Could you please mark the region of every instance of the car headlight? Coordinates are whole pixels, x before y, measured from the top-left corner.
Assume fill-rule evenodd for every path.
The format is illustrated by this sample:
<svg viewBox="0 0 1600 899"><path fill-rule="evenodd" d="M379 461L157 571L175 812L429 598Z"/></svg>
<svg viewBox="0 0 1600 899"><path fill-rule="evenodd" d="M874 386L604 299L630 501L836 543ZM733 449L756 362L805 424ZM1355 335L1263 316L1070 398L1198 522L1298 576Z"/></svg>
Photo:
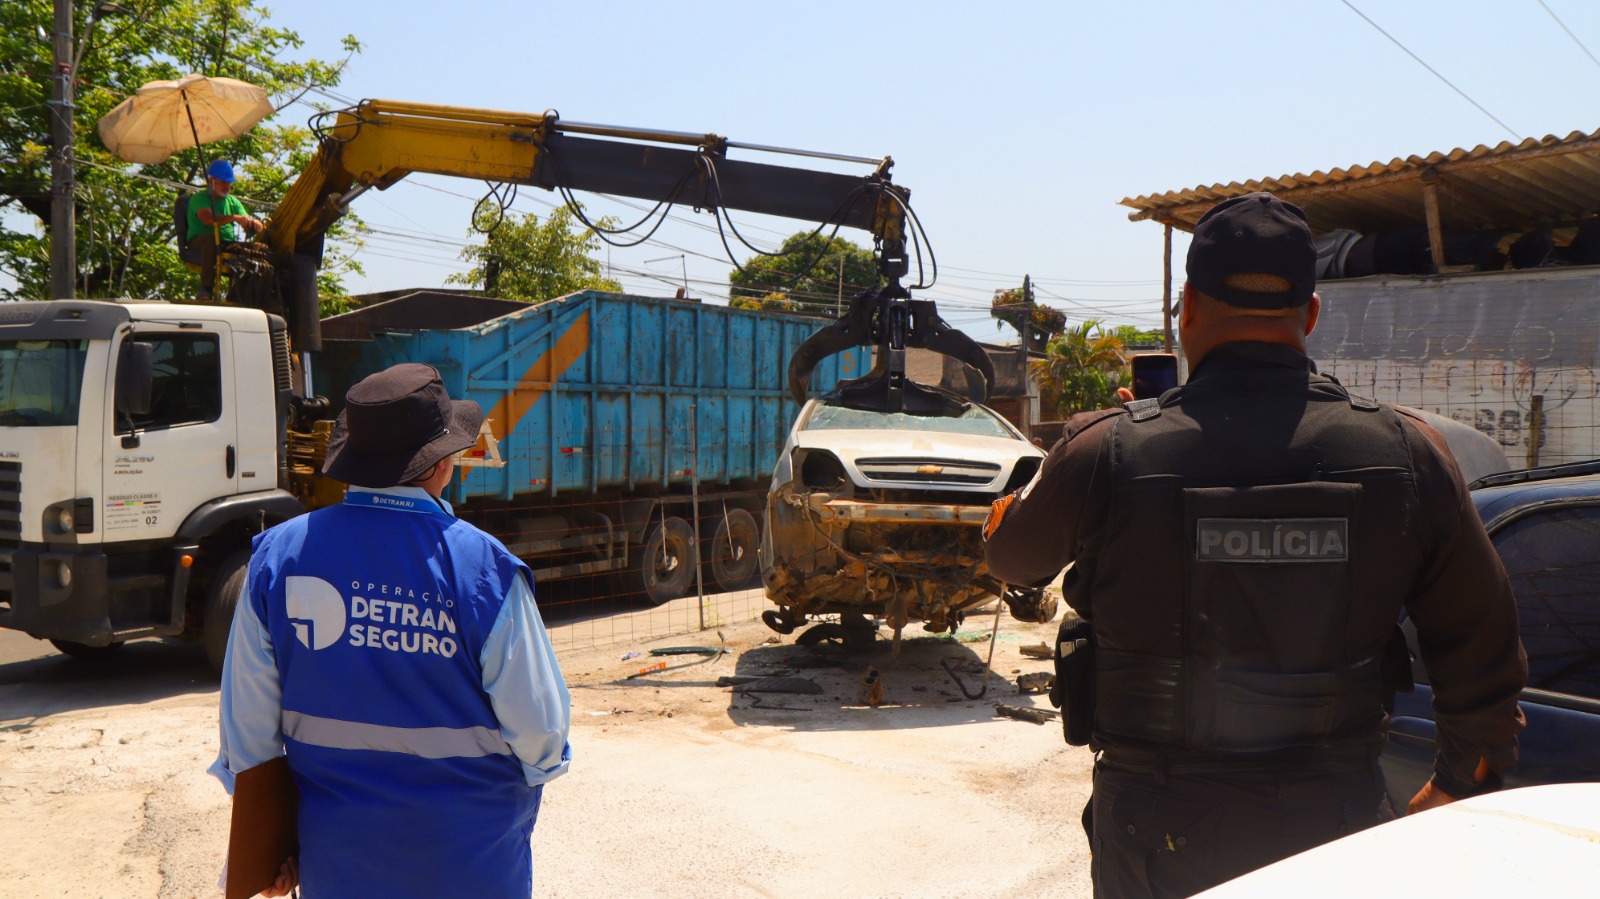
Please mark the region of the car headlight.
<svg viewBox="0 0 1600 899"><path fill-rule="evenodd" d="M849 484L850 480L843 464L833 453L823 450L807 450L799 461L800 480L803 485L809 488L828 490L837 489L842 483Z"/></svg>
<svg viewBox="0 0 1600 899"><path fill-rule="evenodd" d="M1001 495L1010 494L1028 484L1038 472L1044 460L1044 457L1032 456L1025 456L1016 460L1010 476L1003 490Z"/></svg>

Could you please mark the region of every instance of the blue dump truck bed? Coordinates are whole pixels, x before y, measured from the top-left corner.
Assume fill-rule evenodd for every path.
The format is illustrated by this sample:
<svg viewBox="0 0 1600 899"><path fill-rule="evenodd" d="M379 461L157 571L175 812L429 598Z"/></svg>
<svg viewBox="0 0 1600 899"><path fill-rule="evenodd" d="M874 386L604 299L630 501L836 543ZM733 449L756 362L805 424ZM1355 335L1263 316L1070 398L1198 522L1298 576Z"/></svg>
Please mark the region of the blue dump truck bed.
<svg viewBox="0 0 1600 899"><path fill-rule="evenodd" d="M826 321L659 298L586 292L535 305L422 291L325 321L326 360L318 373L318 389L336 400L353 381L397 362L425 362L438 368L452 397L476 400L484 410L506 466L468 469L455 488L461 498L630 490L642 485L687 485L696 468L703 484L767 479L798 408L787 394L788 356ZM813 389L867 373L871 352L861 349L825 360L813 375ZM457 303L456 311L425 308Z"/></svg>
<svg viewBox="0 0 1600 899"><path fill-rule="evenodd" d="M418 292L326 320L315 376L317 390L338 405L350 383L398 362L424 362L438 368L451 395L481 404L504 466L470 464L460 469L446 496L470 519L496 534L546 578L630 569L641 575L631 586L658 602L681 587L673 547L690 547L696 537L732 547L739 563L715 579L735 583L754 574L743 566L746 548L752 565L765 487L798 408L787 393L787 365L792 352L827 320L654 298L586 291L537 305L439 292ZM813 392L824 391L842 378L863 376L870 367L870 350L856 349L824 360L813 373ZM640 558L666 560L655 578Z"/></svg>

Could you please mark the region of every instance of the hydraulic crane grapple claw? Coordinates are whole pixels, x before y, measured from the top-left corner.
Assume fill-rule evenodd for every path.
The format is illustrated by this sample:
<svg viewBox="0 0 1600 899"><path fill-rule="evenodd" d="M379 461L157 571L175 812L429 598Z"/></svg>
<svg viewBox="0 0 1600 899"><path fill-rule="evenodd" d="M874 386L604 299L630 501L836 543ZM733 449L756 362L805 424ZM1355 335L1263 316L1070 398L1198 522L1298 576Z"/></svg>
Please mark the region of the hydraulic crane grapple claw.
<svg viewBox="0 0 1600 899"><path fill-rule="evenodd" d="M917 415L957 415L967 407L970 399L953 392L907 380L905 372L905 350L920 347L957 359L977 370L983 379L983 395L975 399L986 401L994 378L993 366L986 352L971 337L942 321L932 300L915 300L896 282L882 288L869 289L854 297L845 314L807 339L792 355L788 371L791 396L802 405L808 396L810 377L817 364L826 357L857 346L872 346L878 349L875 369L864 377L842 382L827 396L830 401L852 408L885 412L905 412Z"/></svg>

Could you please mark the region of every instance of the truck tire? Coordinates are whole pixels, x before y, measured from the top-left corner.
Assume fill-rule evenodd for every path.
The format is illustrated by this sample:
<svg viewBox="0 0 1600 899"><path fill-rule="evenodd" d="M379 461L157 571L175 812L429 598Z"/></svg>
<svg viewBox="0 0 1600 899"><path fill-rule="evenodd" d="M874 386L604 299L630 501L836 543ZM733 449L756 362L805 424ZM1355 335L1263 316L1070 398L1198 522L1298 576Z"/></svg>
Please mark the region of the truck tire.
<svg viewBox="0 0 1600 899"><path fill-rule="evenodd" d="M246 579L249 553L240 549L224 557L212 576L206 602L202 636L208 661L213 671L220 673L224 664L228 640L237 603Z"/></svg>
<svg viewBox="0 0 1600 899"><path fill-rule="evenodd" d="M720 592L730 592L747 588L760 569L757 558L760 539L759 527L755 519L748 511L736 508L719 517L711 545L707 550L713 582Z"/></svg>
<svg viewBox="0 0 1600 899"><path fill-rule="evenodd" d="M647 604L657 606L683 595L693 582L695 561L694 550L694 533L687 521L677 517L669 517L651 529L641 548L636 576L638 581L638 588Z"/></svg>
<svg viewBox="0 0 1600 899"><path fill-rule="evenodd" d="M104 646L92 646L82 643L64 640L51 639L50 642L62 653L74 658L95 661L109 659L125 644L121 642L114 642Z"/></svg>

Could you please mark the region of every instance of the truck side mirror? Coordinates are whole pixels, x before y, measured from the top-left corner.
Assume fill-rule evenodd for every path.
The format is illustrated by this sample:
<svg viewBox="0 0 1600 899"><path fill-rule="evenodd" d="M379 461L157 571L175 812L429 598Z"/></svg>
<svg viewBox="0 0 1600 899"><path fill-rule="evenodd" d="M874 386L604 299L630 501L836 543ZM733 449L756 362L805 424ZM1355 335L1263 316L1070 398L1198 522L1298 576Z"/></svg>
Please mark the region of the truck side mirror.
<svg viewBox="0 0 1600 899"><path fill-rule="evenodd" d="M115 388L115 409L117 413L132 416L148 415L151 409L153 380L153 348L150 344L127 340L122 345L117 364Z"/></svg>

